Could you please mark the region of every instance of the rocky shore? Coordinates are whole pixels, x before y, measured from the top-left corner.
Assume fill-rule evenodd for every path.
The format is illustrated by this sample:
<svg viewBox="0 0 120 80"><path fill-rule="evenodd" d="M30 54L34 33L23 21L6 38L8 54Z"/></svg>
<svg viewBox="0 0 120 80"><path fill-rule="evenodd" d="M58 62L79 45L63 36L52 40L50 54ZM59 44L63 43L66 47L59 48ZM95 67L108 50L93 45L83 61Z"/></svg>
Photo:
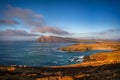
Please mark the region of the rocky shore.
<svg viewBox="0 0 120 80"><path fill-rule="evenodd" d="M110 52L104 52L93 54L89 56L84 57L84 61L83 63L70 65L62 66L44 67L36 67L18 66L0 66L0 80L120 80L120 43L118 42L101 42L103 43L86 44L76 44L71 46L60 48L61 50L68 51L80 51L95 50L104 49L113 50Z"/></svg>
<svg viewBox="0 0 120 80"><path fill-rule="evenodd" d="M86 44L77 44L69 46L67 46L59 49L61 50L71 52L72 50L72 52L76 51L74 52L78 51L82 51L95 50L110 50L110 52L103 52L92 54L88 56L85 56L83 62L84 63L78 64L74 64L69 66L84 66L82 65L86 66L84 65L89 66L100 66L106 64L120 63L120 42L101 42L103 43L99 42L101 43Z"/></svg>

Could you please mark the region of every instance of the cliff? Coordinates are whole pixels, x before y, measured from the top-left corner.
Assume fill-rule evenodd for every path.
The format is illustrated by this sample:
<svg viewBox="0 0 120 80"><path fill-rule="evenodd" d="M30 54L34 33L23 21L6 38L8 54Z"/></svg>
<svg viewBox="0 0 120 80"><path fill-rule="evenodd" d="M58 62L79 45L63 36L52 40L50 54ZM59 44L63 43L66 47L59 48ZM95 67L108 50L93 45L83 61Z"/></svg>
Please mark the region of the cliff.
<svg viewBox="0 0 120 80"><path fill-rule="evenodd" d="M70 38L66 38L53 36L42 36L36 40L39 42L78 42L78 40L76 39Z"/></svg>

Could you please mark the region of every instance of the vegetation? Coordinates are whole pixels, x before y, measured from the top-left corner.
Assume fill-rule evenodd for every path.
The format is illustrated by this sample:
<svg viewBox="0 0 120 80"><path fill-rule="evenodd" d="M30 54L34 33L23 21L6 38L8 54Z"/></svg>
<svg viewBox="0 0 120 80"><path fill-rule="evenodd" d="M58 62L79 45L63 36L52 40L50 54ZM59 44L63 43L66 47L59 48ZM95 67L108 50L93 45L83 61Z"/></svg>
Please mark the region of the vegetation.
<svg viewBox="0 0 120 80"><path fill-rule="evenodd" d="M119 80L120 78L120 63L115 63L113 64L107 64L99 66L77 66L71 67L73 66L69 67L71 66L65 67L53 67L55 68L49 67L44 68L40 67L11 67L15 69L13 70L8 70L8 67L0 67L0 80L95 80L93 79L98 80Z"/></svg>
<svg viewBox="0 0 120 80"><path fill-rule="evenodd" d="M101 42L103 43L86 44L77 44L70 46L61 48L62 50L67 51L80 51L95 50L102 49L113 50L110 52L104 52L93 54L89 56L84 57L84 61L83 63L70 65L65 66L61 66L45 67L29 67L23 66L25 67L15 66L1 66L0 69L0 80L119 80L120 78L120 43L118 42Z"/></svg>
<svg viewBox="0 0 120 80"><path fill-rule="evenodd" d="M86 44L77 44L73 45L60 48L59 49L63 51L71 52L82 51L95 50L119 50L120 48L120 42L98 42L100 43Z"/></svg>

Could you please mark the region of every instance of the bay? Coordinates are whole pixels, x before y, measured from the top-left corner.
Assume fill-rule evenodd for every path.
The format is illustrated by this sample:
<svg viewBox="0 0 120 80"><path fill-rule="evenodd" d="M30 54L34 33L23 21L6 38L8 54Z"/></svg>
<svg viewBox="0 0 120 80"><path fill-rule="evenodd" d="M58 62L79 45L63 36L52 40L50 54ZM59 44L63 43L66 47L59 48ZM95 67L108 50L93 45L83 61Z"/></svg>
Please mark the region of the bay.
<svg viewBox="0 0 120 80"><path fill-rule="evenodd" d="M83 57L85 56L99 52L105 52L105 50L98 50L82 52L65 52L58 50L57 49L61 47L71 45L76 43L43 43L32 41L3 41L1 42L0 43L0 65L8 66L11 65L23 65L40 67L45 66L57 66L68 65L72 64L81 63L83 61Z"/></svg>

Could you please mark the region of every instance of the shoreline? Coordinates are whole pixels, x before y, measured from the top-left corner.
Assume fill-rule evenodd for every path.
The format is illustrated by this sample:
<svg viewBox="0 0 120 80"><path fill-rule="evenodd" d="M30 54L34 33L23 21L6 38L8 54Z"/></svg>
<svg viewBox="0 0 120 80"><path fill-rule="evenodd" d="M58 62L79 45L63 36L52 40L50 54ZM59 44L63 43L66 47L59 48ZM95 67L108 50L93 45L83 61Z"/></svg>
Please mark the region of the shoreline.
<svg viewBox="0 0 120 80"><path fill-rule="evenodd" d="M111 49L115 49L113 51L107 52L102 52L89 55L84 57L84 61L81 63L74 64L62 66L55 66L37 67L32 67L24 65L25 66L14 66L16 65L10 66L0 66L0 79L3 80L9 79L16 80L88 80L89 77L89 80L94 80L92 79L101 80L111 80L109 79L115 80L119 80L120 78L120 43L114 43L110 42L112 44L108 45L109 43L109 42L107 43L99 43L102 44L99 48L102 47L103 46L105 50L106 47L110 49L112 47ZM96 47L93 49L98 49L98 46L97 48L95 44L94 46ZM77 45L73 45L73 47L75 46ZM77 46L79 46L78 43ZM79 47L74 47L77 48ZM97 42L96 44L98 44Z"/></svg>
<svg viewBox="0 0 120 80"><path fill-rule="evenodd" d="M60 50L68 52L84 52L90 50L109 50L114 51L119 49L120 43L120 42L97 42L99 43L87 44L82 44L80 43L72 45L59 48L58 50ZM118 45L118 49L117 47Z"/></svg>
<svg viewBox="0 0 120 80"><path fill-rule="evenodd" d="M90 59L90 56L96 54L94 55L98 55L102 53L113 53L117 51L119 53L120 53L120 49L116 48L116 45L120 47L120 42L107 42L107 43L107 47L101 47L104 46L103 44L105 44L106 46L106 43L104 42L96 42L98 43L86 44L82 44L82 49L83 47L86 48L90 47L92 49L87 49L90 50L110 50L110 52L101 52L92 54L88 56L84 56L83 61L84 62L73 64L68 65L56 66L36 66L39 67L45 67L46 69L46 67L50 68L57 67L70 67L74 65L78 65L82 66L82 64L87 64L87 62L89 66L89 61L91 63L95 63L95 61ZM79 45L81 46L81 44L75 44L72 45L63 47L58 49L60 51L64 51L62 52L66 51L64 52L71 52L69 50L69 46L70 48L71 46L70 50L72 47L72 49L75 49L73 51L74 52L77 52L75 51L74 51L75 50L78 50L76 51L81 52L81 49L78 49L78 47ZM20 65L11 65L7 66L2 66L4 67L36 67L34 66ZM93 48L91 47L95 46L95 44L96 44L100 45L100 47ZM68 49L64 50L64 48L68 48ZM100 44L101 44L103 45L101 46ZM0 65L1 68L2 65ZM77 46L76 48L75 46ZM75 48L76 49L73 48L75 47ZM84 50L83 52L85 52ZM110 44L111 43L113 44ZM111 45L108 45L109 44ZM99 63L99 60L98 61Z"/></svg>

